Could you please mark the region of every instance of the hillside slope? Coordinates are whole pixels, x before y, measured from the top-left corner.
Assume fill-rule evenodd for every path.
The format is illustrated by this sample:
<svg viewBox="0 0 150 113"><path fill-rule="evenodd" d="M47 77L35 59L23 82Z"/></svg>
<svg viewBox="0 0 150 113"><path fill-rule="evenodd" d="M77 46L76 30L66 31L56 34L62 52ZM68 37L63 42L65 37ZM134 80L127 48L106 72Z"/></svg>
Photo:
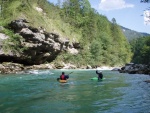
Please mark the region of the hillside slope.
<svg viewBox="0 0 150 113"><path fill-rule="evenodd" d="M3 51L0 57L4 59L1 62L9 60L9 55L11 55L10 59L11 58L15 58L15 60L11 59L13 63L14 62L23 63L27 60L28 61L32 61L36 58L36 61L28 64L29 65L38 63L38 64L46 62L62 62L75 64L79 67L89 64L93 66L108 65L114 66L115 65L120 65L125 63L130 62L132 54L130 48L130 46L123 33L119 26L115 23L108 21L107 17L99 14L91 8L90 4L85 0L81 2L77 2L73 1L70 3L66 2L61 8L50 3L45 0L31 0L33 1L25 0L15 0L11 1L7 0L2 5L2 10L0 19L4 21L0 21L0 25L4 27L4 30L1 30L0 32L11 37L4 41L3 45L1 45L1 51ZM12 22L18 22L19 19L19 26L12 26ZM77 50L76 54L69 52L71 48ZM25 20L28 22L25 24L20 22L20 20ZM13 42L17 46L12 47L12 44L9 42ZM34 54L29 54L31 47ZM41 28L43 32L39 32ZM53 54L53 57L48 58ZM57 49L60 51L53 51ZM57 37L53 37L54 34ZM55 49L50 49L55 47ZM5 52L9 50L10 52ZM5 58L7 55L7 60ZM48 43L45 41L49 41ZM30 43L29 45L26 43ZM34 47L36 44L36 48Z"/></svg>

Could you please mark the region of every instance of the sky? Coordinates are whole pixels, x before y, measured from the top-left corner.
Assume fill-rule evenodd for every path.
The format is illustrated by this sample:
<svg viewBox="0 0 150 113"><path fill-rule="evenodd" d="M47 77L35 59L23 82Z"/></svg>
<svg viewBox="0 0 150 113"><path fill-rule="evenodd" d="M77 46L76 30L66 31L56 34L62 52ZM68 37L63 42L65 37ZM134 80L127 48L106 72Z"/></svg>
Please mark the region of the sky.
<svg viewBox="0 0 150 113"><path fill-rule="evenodd" d="M150 17L150 11L146 10L149 8L150 8L150 3L140 3L140 0L89 0L90 3L92 8L94 8L100 14L106 16L111 22L112 18L115 18L117 23L118 24L122 26L138 32L150 33L150 18L148 18L148 16ZM56 4L58 0L47 0L50 2ZM59 0L61 1L63 1L64 0Z"/></svg>

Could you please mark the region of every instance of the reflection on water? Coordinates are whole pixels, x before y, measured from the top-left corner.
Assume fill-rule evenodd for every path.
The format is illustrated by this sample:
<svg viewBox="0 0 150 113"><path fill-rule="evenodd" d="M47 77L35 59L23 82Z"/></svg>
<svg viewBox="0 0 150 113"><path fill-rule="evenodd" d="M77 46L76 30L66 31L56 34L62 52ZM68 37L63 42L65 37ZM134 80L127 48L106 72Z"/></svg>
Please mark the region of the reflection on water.
<svg viewBox="0 0 150 113"><path fill-rule="evenodd" d="M142 81L149 79L149 76L145 75L135 75L121 74L117 72L107 71L103 71L105 79L101 82L90 80L90 78L97 76L94 70L63 70L66 74L74 71L70 76L68 83L60 83L56 80L60 75L62 70L53 70L49 71L45 70L46 71L38 71L38 73L25 74L7 75L0 75L0 113L59 113L144 113L150 113L150 93L149 89L150 85Z"/></svg>

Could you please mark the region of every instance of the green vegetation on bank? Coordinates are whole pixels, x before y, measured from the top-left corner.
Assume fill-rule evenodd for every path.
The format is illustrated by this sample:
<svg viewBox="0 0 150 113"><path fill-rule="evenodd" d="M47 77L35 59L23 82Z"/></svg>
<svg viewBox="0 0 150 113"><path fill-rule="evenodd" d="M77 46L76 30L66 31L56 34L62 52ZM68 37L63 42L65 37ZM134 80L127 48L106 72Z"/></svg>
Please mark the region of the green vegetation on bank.
<svg viewBox="0 0 150 113"><path fill-rule="evenodd" d="M2 9L1 11L0 24L2 26L7 26L10 21L21 18L24 18L31 23L28 24L37 28L41 26L46 29L47 32L57 32L63 37L67 38L72 41L76 41L80 42L81 47L80 51L78 55L72 55L68 53L63 53L55 59L58 61L63 61L67 63L71 63L75 64L79 66L88 64L93 66L98 65L108 65L112 66L117 65L121 65L131 61L132 54L131 51L130 46L120 27L113 17L112 22L108 21L107 17L100 15L96 10L92 9L88 0L68 0L61 5L54 6L53 4L49 3L45 0L11 0L13 1L7 0L0 0ZM41 8L43 12L38 12L35 8Z"/></svg>

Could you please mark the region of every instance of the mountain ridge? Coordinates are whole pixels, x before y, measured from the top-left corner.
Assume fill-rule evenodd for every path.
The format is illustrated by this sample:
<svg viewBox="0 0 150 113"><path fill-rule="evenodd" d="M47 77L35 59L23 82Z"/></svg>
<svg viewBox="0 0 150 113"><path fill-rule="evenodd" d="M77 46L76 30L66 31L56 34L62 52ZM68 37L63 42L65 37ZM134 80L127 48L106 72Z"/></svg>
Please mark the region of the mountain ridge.
<svg viewBox="0 0 150 113"><path fill-rule="evenodd" d="M150 36L150 34L144 32L140 32L133 30L129 29L131 28L125 28L127 27L120 26L124 34L128 40L129 41L131 41L133 39L147 36Z"/></svg>

